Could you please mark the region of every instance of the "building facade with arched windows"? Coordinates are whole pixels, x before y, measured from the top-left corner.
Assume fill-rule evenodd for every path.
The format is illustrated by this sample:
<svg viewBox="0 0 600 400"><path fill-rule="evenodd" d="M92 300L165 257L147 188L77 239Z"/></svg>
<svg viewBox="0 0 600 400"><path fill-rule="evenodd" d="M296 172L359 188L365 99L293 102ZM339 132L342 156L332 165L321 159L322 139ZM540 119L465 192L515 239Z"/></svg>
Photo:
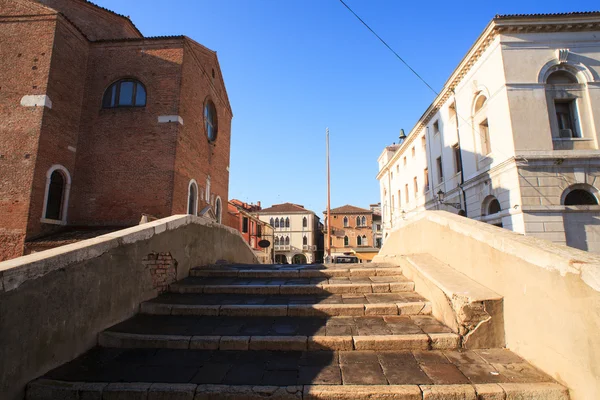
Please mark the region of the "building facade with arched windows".
<svg viewBox="0 0 600 400"><path fill-rule="evenodd" d="M122 227L138 224L143 215L160 218L175 214L193 213L221 220L228 201L230 132L232 113L216 53L184 36L152 38L143 36L130 19L83 0L16 0L0 4L0 14L6 16L0 28L0 37L7 38L0 49L0 78L3 96L0 100L0 119L2 166L2 184L0 190L0 260L21 256L34 243L74 227Z"/></svg>
<svg viewBox="0 0 600 400"><path fill-rule="evenodd" d="M322 254L323 250L319 245L322 234L321 224L318 216L312 211L306 209L301 205L290 203L285 203L281 204L276 204L256 212L258 218L273 227L273 239L265 238L274 243L274 257L276 263L291 264L303 264L315 262L322 260Z"/></svg>
<svg viewBox="0 0 600 400"><path fill-rule="evenodd" d="M368 262L377 254L379 250L376 246L376 240L375 233L373 229L373 221L374 211L371 209L366 209L350 205L345 205L330 210L331 221L326 221L325 228L330 230L330 236L331 256L333 257L352 254L357 256L362 262ZM327 218L327 214L324 210L325 221Z"/></svg>
<svg viewBox="0 0 600 400"><path fill-rule="evenodd" d="M600 170L600 45L600 12L570 14L495 16L452 74L439 94L404 140L385 148L378 160L384 236L424 209L442 209L515 231L590 251L600 252L600 210L598 194Z"/></svg>

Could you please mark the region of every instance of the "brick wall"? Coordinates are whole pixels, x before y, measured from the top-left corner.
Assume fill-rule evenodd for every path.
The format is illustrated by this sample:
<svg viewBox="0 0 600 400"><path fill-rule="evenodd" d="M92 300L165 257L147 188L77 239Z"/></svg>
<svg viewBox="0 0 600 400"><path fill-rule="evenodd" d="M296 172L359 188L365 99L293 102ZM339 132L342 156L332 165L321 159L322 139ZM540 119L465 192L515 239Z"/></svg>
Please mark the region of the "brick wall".
<svg viewBox="0 0 600 400"><path fill-rule="evenodd" d="M131 42L94 44L90 52L79 145L77 151L76 172L73 182L72 204L70 223L86 225L126 225L137 224L143 212L159 218L171 215L171 195L173 188L173 170L178 132L181 126L177 123L158 123L158 116L178 114L182 53L181 40L167 41L137 41ZM112 83L124 77L136 78L145 85L147 94L147 107L102 109L101 104L104 92ZM178 211L183 214L187 211L182 207ZM187 198L187 185L185 191Z"/></svg>
<svg viewBox="0 0 600 400"><path fill-rule="evenodd" d="M222 215L225 220L228 200L230 141L232 115L215 53L186 38L183 70L181 99L179 114L184 119L184 124L179 134L177 145L177 155L175 163L175 175L172 214L187 213L187 197L189 181L195 178L199 187L205 189L207 177L210 176L211 188L211 195L221 197ZM218 137L213 143L209 142L205 131L203 110L206 99L211 99L216 106L218 123ZM204 200L199 202L199 211L212 200L201 196ZM211 77L214 70L215 78Z"/></svg>
<svg viewBox="0 0 600 400"><path fill-rule="evenodd" d="M139 33L128 19L117 15L109 11L94 5L84 0L36 0L43 4L64 14L92 41L106 39L133 38L142 37Z"/></svg>
<svg viewBox="0 0 600 400"><path fill-rule="evenodd" d="M0 8L4 15L14 15L25 14L30 16L28 23L18 22L13 18L0 18L0 116L0 130L2 137L0 144L0 219L0 260L11 258L21 254L23 248L29 211L30 193L37 157L37 152L42 118L47 109L43 107L21 107L21 99L27 95L46 95L51 58L53 49L54 32L57 22L54 16L36 17L36 14L48 14L47 10L14 1L0 0Z"/></svg>
<svg viewBox="0 0 600 400"><path fill-rule="evenodd" d="M151 253L143 258L142 263L150 273L152 278L153 286L160 293L166 292L170 283L177 281L177 261L173 258L171 254L167 252L168 253Z"/></svg>
<svg viewBox="0 0 600 400"><path fill-rule="evenodd" d="M348 247L357 247L357 235L366 236L366 242L362 242L361 246L373 246L372 223L372 214L367 212L363 214L331 214L331 222L330 226L337 232L344 231L340 236L332 233L331 237L332 241L332 248L344 248L344 236L348 236L349 242ZM356 221L356 216L366 216L366 222L365 226L357 226ZM344 228L344 217L348 217L348 226Z"/></svg>

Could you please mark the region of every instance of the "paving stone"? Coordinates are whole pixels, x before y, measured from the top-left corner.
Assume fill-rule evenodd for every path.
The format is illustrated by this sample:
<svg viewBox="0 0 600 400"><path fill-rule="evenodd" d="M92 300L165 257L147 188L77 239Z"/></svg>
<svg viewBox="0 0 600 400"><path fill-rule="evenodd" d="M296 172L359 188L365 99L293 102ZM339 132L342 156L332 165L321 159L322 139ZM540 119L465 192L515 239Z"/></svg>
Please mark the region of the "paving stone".
<svg viewBox="0 0 600 400"><path fill-rule="evenodd" d="M339 365L339 352L322 351L320 352L309 351L302 353L301 358L300 357L298 364L304 366L335 366Z"/></svg>
<svg viewBox="0 0 600 400"><path fill-rule="evenodd" d="M274 350L297 351L303 351L307 349L307 336L251 336L248 348L250 350Z"/></svg>
<svg viewBox="0 0 600 400"><path fill-rule="evenodd" d="M374 282L372 285L372 293L389 293L390 291L390 287L389 283L380 283Z"/></svg>
<svg viewBox="0 0 600 400"><path fill-rule="evenodd" d="M379 351L375 354L377 354L379 362L383 365L393 365L412 364L416 364L416 359L411 351Z"/></svg>
<svg viewBox="0 0 600 400"><path fill-rule="evenodd" d="M190 341L189 348L193 350L218 350L221 336L193 336Z"/></svg>
<svg viewBox="0 0 600 400"><path fill-rule="evenodd" d="M389 384L394 385L419 384L430 384L434 382L420 369L417 363L413 361L411 364L410 362L399 364L386 364L382 363L382 368Z"/></svg>
<svg viewBox="0 0 600 400"><path fill-rule="evenodd" d="M103 391L103 400L147 400L148 392L151 385L150 383L109 383Z"/></svg>
<svg viewBox="0 0 600 400"><path fill-rule="evenodd" d="M393 315L398 313L398 308L396 304L387 304L365 304L365 315Z"/></svg>
<svg viewBox="0 0 600 400"><path fill-rule="evenodd" d="M492 365L498 372L505 382L522 383L529 383L551 381L549 377L529 364L527 363L500 364L494 363Z"/></svg>
<svg viewBox="0 0 600 400"><path fill-rule="evenodd" d="M416 334L418 335L391 335L383 336L385 335L373 336L354 336L354 346L356 350L386 350L427 349L429 345L429 340L427 335L421 334L423 335Z"/></svg>
<svg viewBox="0 0 600 400"><path fill-rule="evenodd" d="M428 385L422 385L421 389L423 393L423 400L477 400L474 388L470 385L436 385L432 386Z"/></svg>
<svg viewBox="0 0 600 400"><path fill-rule="evenodd" d="M298 382L298 377L299 373L298 370L284 370L280 371L265 371L260 385L270 385L281 386L296 385Z"/></svg>
<svg viewBox="0 0 600 400"><path fill-rule="evenodd" d="M377 363L367 363L363 364L347 364L341 365L342 379L344 385L383 385L387 384L387 380L380 365Z"/></svg>
<svg viewBox="0 0 600 400"><path fill-rule="evenodd" d="M305 385L303 400L392 400L396 399L409 400L422 400L422 396L420 388L415 385L394 386L382 385L351 385L345 386Z"/></svg>
<svg viewBox="0 0 600 400"><path fill-rule="evenodd" d="M327 336L351 336L358 333L356 328L355 326L347 325L331 325L327 324L326 328L326 332ZM352 323L353 325L353 320Z"/></svg>
<svg viewBox="0 0 600 400"><path fill-rule="evenodd" d="M313 384L336 385L340 385L342 382L340 367L336 365L330 366L301 366L299 372L299 377L298 384Z"/></svg>
<svg viewBox="0 0 600 400"><path fill-rule="evenodd" d="M219 345L219 350L248 350L248 348L250 337L248 336L222 336Z"/></svg>
<svg viewBox="0 0 600 400"><path fill-rule="evenodd" d="M57 381L48 379L38 379L28 384L27 389L27 400L34 400L62 399L66 400L78 400L78 391L74 383Z"/></svg>
<svg viewBox="0 0 600 400"><path fill-rule="evenodd" d="M473 351L489 363L498 363L502 364L517 363L522 363L525 361L521 358L507 349L478 349Z"/></svg>
<svg viewBox="0 0 600 400"><path fill-rule="evenodd" d="M462 364L458 364L457 367L470 381L472 383L478 384L508 382L507 378L499 373L492 365L485 363L480 363L468 364L464 363Z"/></svg>
<svg viewBox="0 0 600 400"><path fill-rule="evenodd" d="M308 338L308 350L335 350L344 351L353 350L353 340L352 336L312 336Z"/></svg>
<svg viewBox="0 0 600 400"><path fill-rule="evenodd" d="M486 361L478 355L478 354L471 350L465 350L460 349L456 350L446 350L442 352L452 363L457 364L485 363Z"/></svg>
<svg viewBox="0 0 600 400"><path fill-rule="evenodd" d="M477 400L505 400L505 393L501 386L497 384L476 384L473 385L477 395Z"/></svg>
<svg viewBox="0 0 600 400"><path fill-rule="evenodd" d="M568 390L563 386L553 383L528 383L524 384L506 383L499 384L505 392L506 396L506 400L568 400L569 398Z"/></svg>
<svg viewBox="0 0 600 400"><path fill-rule="evenodd" d="M455 349L460 347L460 335L453 333L428 333L430 340L430 348L438 350Z"/></svg>
<svg viewBox="0 0 600 400"><path fill-rule="evenodd" d="M417 362L421 364L449 364L450 362L443 352L438 350L433 350L431 351L413 351L413 354Z"/></svg>
<svg viewBox="0 0 600 400"><path fill-rule="evenodd" d="M285 387L271 386L236 385L237 386L219 385L199 385L196 392L194 400L285 400L302 400L302 386L289 386Z"/></svg>
<svg viewBox="0 0 600 400"><path fill-rule="evenodd" d="M73 386L77 388L79 396L79 400L102 400L102 393L105 387L108 386L108 383L84 382L75 382Z"/></svg>
<svg viewBox="0 0 600 400"><path fill-rule="evenodd" d="M373 351L362 351L358 352L344 351L340 351L339 354L339 361L341 365L350 364L379 364L379 359L377 353Z"/></svg>
<svg viewBox="0 0 600 400"><path fill-rule="evenodd" d="M420 368L431 378L434 384L439 385L445 385L468 384L469 380L463 375L457 367L452 364L420 364Z"/></svg>
<svg viewBox="0 0 600 400"><path fill-rule="evenodd" d="M398 311L399 315L410 315L427 314L431 312L430 308L427 312L427 303L423 302L404 302L402 303L397 303Z"/></svg>
<svg viewBox="0 0 600 400"><path fill-rule="evenodd" d="M264 366L260 364L253 364L234 364L227 372L222 381L223 384L240 385L252 385L261 382L263 376L265 372Z"/></svg>
<svg viewBox="0 0 600 400"><path fill-rule="evenodd" d="M287 316L287 305L223 305L220 309L220 315L225 316L259 316L266 317Z"/></svg>
<svg viewBox="0 0 600 400"><path fill-rule="evenodd" d="M172 304L164 304L152 302L143 302L140 306L140 312L142 313L158 315L171 315Z"/></svg>
<svg viewBox="0 0 600 400"><path fill-rule="evenodd" d="M148 390L148 400L193 400L194 398L197 386L196 384L175 384L153 383Z"/></svg>
<svg viewBox="0 0 600 400"><path fill-rule="evenodd" d="M217 305L171 305L171 315L186 315L209 316L215 316L219 315L221 306Z"/></svg>

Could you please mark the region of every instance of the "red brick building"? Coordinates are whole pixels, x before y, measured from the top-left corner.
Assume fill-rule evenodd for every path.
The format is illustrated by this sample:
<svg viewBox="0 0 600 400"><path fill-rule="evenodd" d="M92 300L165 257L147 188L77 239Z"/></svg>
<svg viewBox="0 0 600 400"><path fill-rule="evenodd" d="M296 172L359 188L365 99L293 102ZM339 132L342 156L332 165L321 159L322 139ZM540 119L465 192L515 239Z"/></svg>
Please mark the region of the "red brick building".
<svg viewBox="0 0 600 400"><path fill-rule="evenodd" d="M236 199L233 199L228 202L227 219L227 224L231 227L239 231L248 244L251 246L257 255L265 263L271 263L274 237L273 232L273 227L266 222L260 220L255 213L261 210L261 203L256 204L248 204ZM272 244L266 248L261 248L258 244L263 239L267 240Z"/></svg>
<svg viewBox="0 0 600 400"><path fill-rule="evenodd" d="M76 226L127 226L137 224L143 213L159 218L180 213L211 213L219 219L228 197L230 133L232 113L216 54L188 37L144 37L129 19L83 0L0 0L0 154L0 260L21 255L26 241Z"/></svg>

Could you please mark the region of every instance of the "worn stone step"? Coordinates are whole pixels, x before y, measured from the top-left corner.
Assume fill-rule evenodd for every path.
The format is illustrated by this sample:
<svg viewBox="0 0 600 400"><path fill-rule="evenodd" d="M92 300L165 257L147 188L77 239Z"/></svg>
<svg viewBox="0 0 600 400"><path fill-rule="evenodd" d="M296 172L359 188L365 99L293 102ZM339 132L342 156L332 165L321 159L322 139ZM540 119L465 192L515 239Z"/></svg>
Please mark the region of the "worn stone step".
<svg viewBox="0 0 600 400"><path fill-rule="evenodd" d="M95 348L71 362L49 372L44 377L28 384L26 400L39 400L100 398L104 400L129 399L326 399L530 399L564 400L569 399L567 390L508 350L502 349L467 351L448 350L442 351L306 351L279 352L275 351L220 351L204 350Z"/></svg>
<svg viewBox="0 0 600 400"><path fill-rule="evenodd" d="M399 275L397 276L380 276L353 278L298 278L294 279L280 278L240 278L230 277L212 278L190 277L170 285L169 291L173 293L242 294L350 294L373 293L390 293L405 292L414 290L414 283Z"/></svg>
<svg viewBox="0 0 600 400"><path fill-rule="evenodd" d="M316 350L353 350L454 349L460 347L460 337L431 316L341 317L324 318L306 317L214 317L137 315L130 319L114 326L99 335L99 344L105 347L128 348L153 348L247 350L270 350L293 351Z"/></svg>
<svg viewBox="0 0 600 400"><path fill-rule="evenodd" d="M346 277L397 276L402 274L402 268L396 267L389 267L387 268L364 268L310 269L289 269L285 270L277 269L242 269L202 268L194 268L190 270L190 276L195 277L221 277L260 278L287 278L291 279L300 278L327 278Z"/></svg>
<svg viewBox="0 0 600 400"><path fill-rule="evenodd" d="M323 296L315 295L244 295L222 294L179 294L169 293L147 302L142 303L140 310L144 314L165 315L231 316L300 316L304 317L317 316L412 315L426 315L431 314L432 304L414 292L403 292L403 293L340 295L331 294Z"/></svg>

